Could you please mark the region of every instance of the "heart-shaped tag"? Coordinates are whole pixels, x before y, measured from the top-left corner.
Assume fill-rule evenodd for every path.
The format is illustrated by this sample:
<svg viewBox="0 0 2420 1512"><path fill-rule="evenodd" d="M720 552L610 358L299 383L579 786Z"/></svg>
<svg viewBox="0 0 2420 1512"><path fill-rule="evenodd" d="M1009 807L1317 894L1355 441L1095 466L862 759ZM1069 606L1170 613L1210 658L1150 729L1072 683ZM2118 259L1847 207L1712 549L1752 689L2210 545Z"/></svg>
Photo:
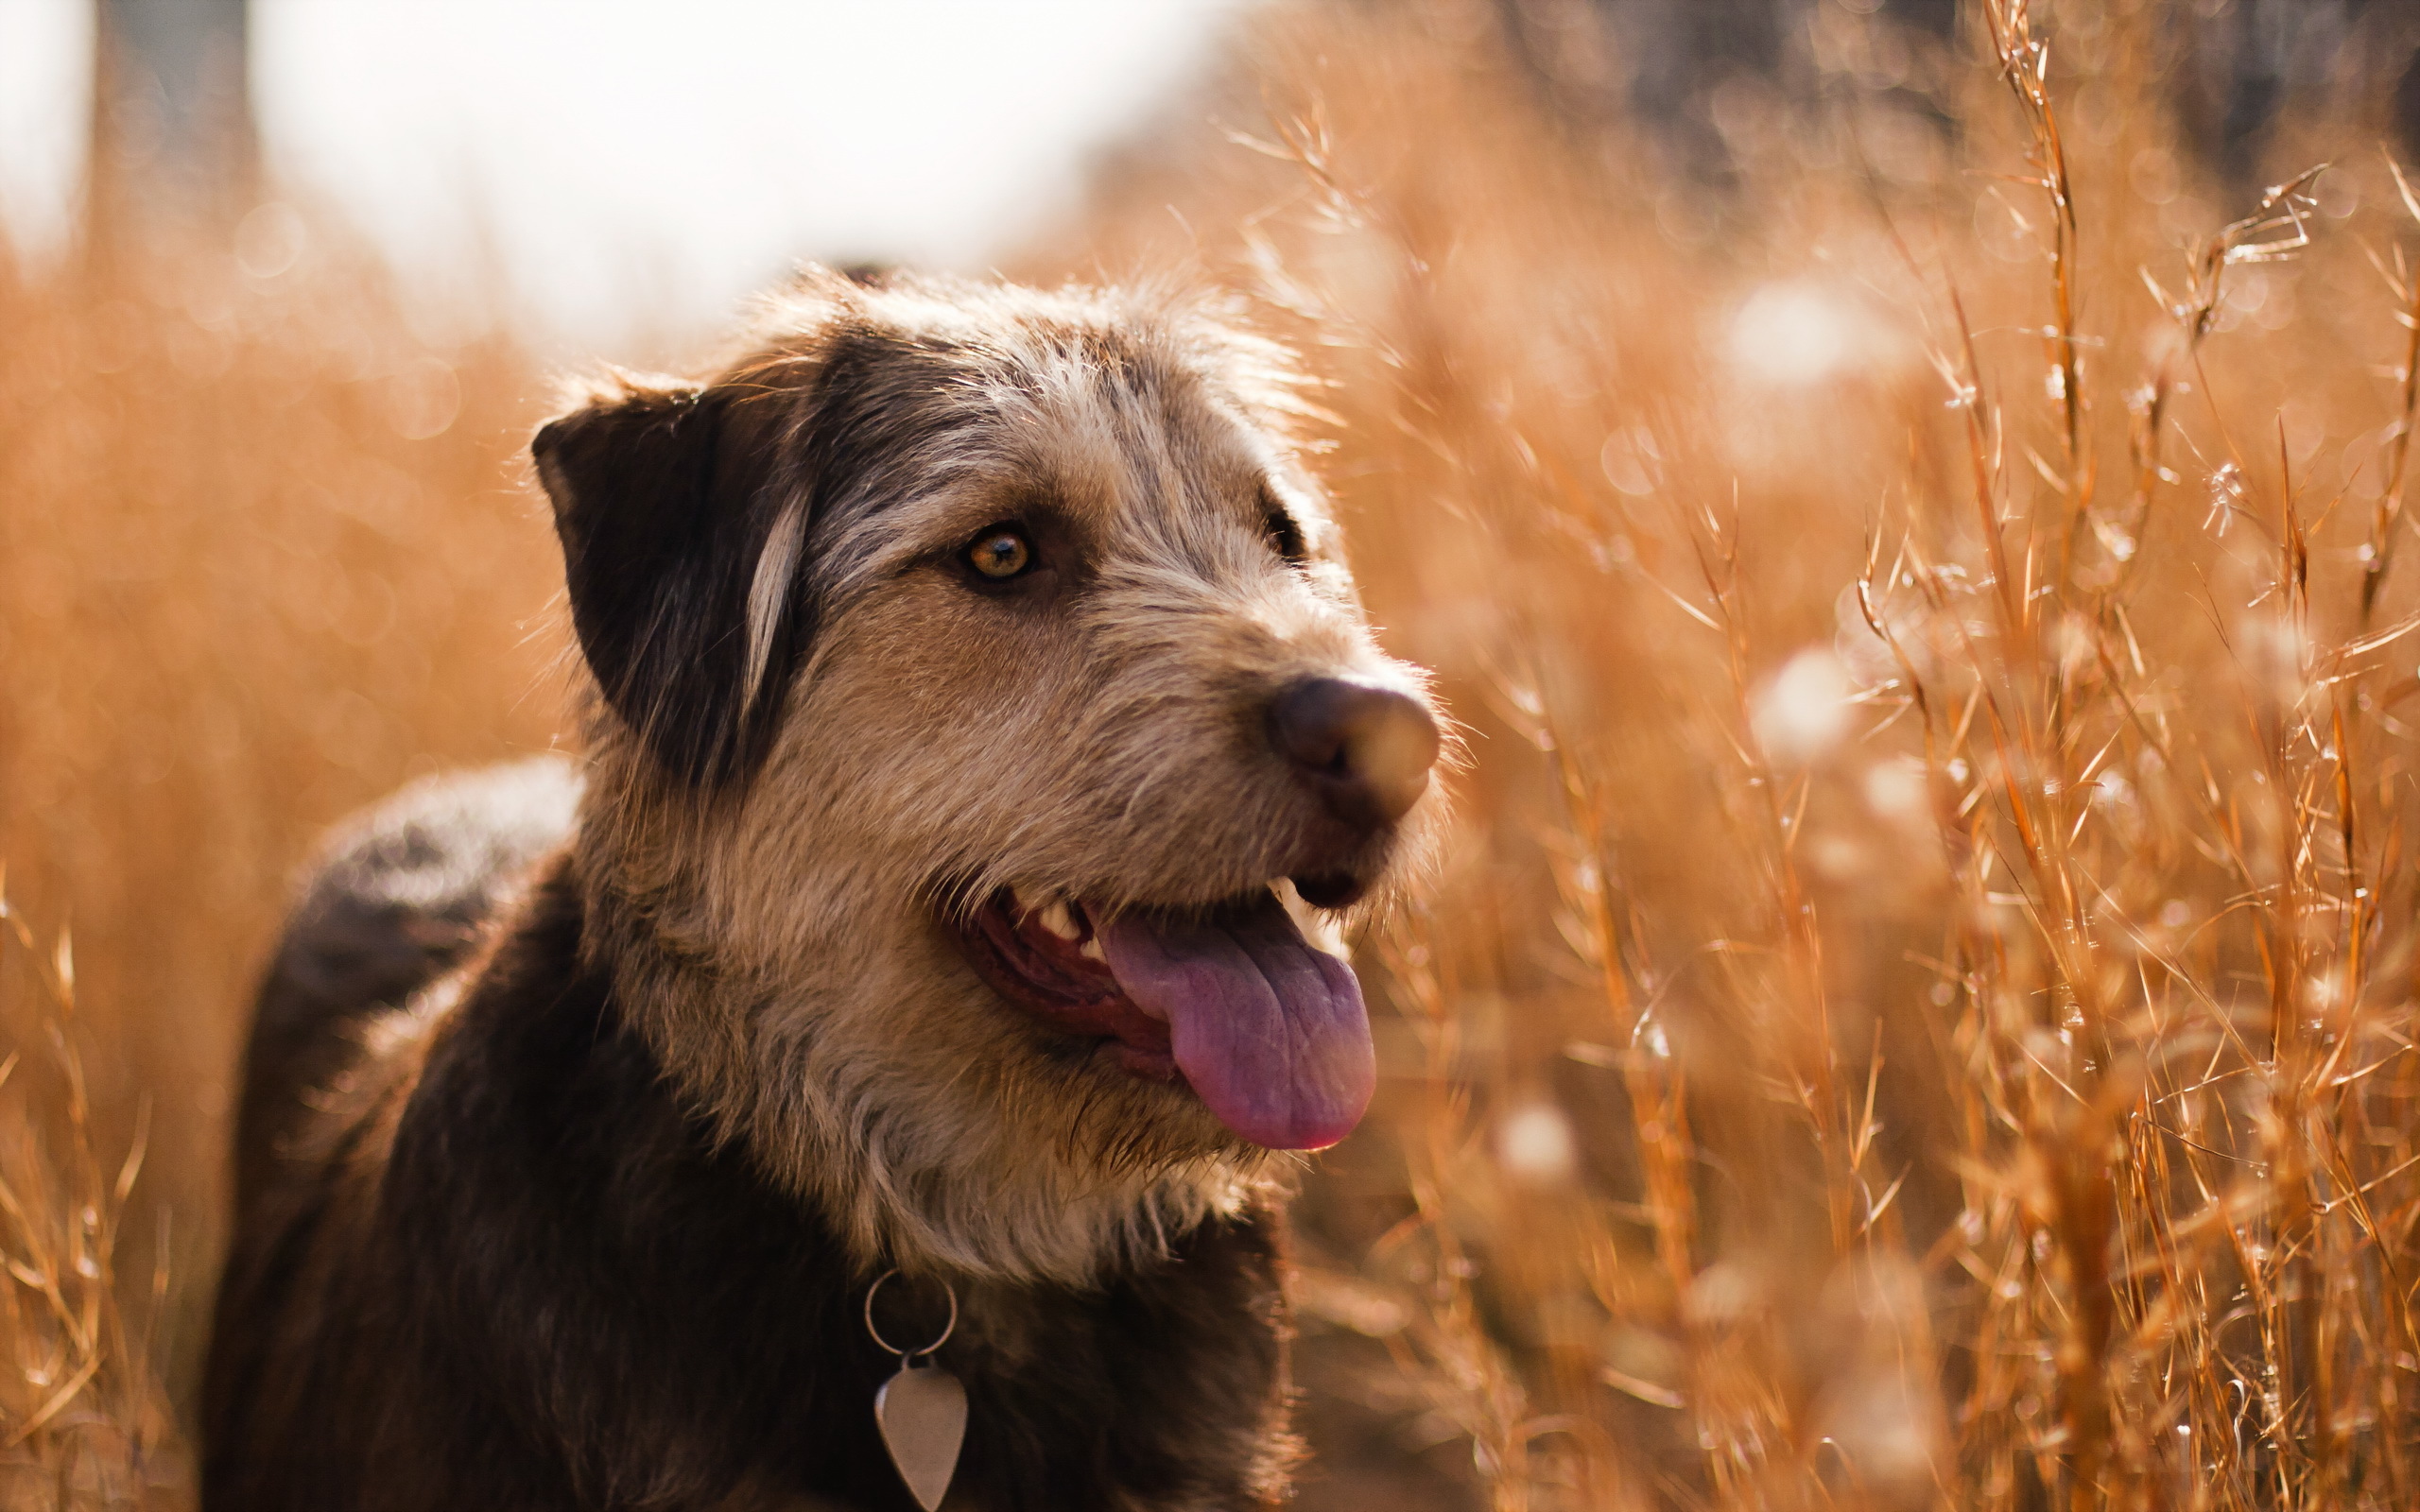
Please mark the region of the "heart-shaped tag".
<svg viewBox="0 0 2420 1512"><path fill-rule="evenodd" d="M950 1484L961 1448L968 1412L964 1386L949 1372L932 1364L920 1367L908 1363L879 1388L874 1404L879 1429L896 1469L925 1512L936 1512Z"/></svg>

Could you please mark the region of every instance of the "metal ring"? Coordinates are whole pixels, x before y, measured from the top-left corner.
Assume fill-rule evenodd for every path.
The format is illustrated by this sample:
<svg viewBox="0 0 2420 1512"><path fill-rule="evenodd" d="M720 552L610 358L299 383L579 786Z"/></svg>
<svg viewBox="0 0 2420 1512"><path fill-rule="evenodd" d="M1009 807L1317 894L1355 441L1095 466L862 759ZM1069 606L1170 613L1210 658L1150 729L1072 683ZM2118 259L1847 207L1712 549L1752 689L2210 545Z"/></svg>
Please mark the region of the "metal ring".
<svg viewBox="0 0 2420 1512"><path fill-rule="evenodd" d="M880 1334L873 1318L873 1299L881 1285L901 1273L894 1268L885 1272L869 1288L864 1306L864 1320L870 1335L884 1349L908 1361L933 1353L942 1346L953 1333L959 1317L959 1308L954 1289L944 1278L941 1278L949 1304L948 1319L940 1336L927 1346L912 1350L902 1349L892 1345Z"/></svg>

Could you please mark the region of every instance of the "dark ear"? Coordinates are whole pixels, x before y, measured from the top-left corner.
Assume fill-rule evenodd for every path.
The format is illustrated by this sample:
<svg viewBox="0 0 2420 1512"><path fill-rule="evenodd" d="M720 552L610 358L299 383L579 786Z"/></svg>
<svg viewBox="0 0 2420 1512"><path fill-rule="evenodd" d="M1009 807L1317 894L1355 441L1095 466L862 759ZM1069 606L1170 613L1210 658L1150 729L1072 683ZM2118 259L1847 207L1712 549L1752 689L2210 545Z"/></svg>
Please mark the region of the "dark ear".
<svg viewBox="0 0 2420 1512"><path fill-rule="evenodd" d="M780 486L779 426L759 422L732 389L623 380L616 388L544 426L532 443L538 472L554 507L576 634L606 700L669 773L695 785L717 787L746 781L770 747L789 680L811 629L812 615L796 580L805 520L782 516L806 507L803 490Z"/></svg>

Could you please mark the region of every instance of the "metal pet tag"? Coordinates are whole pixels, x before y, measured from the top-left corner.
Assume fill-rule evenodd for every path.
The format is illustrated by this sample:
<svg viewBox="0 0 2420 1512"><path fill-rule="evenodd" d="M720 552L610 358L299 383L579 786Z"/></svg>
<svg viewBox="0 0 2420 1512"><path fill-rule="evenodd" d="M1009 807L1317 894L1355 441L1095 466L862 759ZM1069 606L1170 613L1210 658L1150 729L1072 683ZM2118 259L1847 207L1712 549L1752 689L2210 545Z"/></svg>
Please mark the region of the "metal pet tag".
<svg viewBox="0 0 2420 1512"><path fill-rule="evenodd" d="M906 1351L885 1340L875 1326L873 1314L873 1298L883 1282L899 1273L893 1270L877 1279L866 1295L865 1318L868 1331L879 1347L902 1358L902 1367L877 1390L873 1406L878 1427L893 1464L924 1512L937 1512L952 1480L962 1446L968 1410L963 1383L929 1359L953 1333L959 1314L954 1289L947 1287L950 1315L940 1336L923 1348Z"/></svg>
<svg viewBox="0 0 2420 1512"><path fill-rule="evenodd" d="M925 1512L936 1512L951 1482L961 1447L968 1414L964 1387L952 1374L937 1366L919 1366L908 1363L876 1392L875 1413L884 1441L902 1478Z"/></svg>

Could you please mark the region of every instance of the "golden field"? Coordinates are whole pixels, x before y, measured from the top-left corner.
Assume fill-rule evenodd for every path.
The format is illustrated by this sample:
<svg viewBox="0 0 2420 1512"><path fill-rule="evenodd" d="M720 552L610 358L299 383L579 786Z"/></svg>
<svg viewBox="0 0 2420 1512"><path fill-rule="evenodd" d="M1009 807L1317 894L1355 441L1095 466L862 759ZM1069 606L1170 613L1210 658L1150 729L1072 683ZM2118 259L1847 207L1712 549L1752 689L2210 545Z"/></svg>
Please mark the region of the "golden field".
<svg viewBox="0 0 2420 1512"><path fill-rule="evenodd" d="M1156 277L1232 288L1322 374L1326 475L1390 648L1433 666L1473 750L1439 874L1360 943L1387 1079L1371 1125L1305 1177L1305 1508L2399 1508L2420 1503L2419 887L2420 551L2404 541L2420 313L2420 216L2358 91L2278 132L2269 194L2215 180L2178 139L2153 5L1985 6L1944 47L1843 6L1812 13L1808 91L1724 85L1712 112L1737 179L1694 192L1661 171L1648 133L1550 112L1477 0L1299 5L1258 13L1201 107L1101 167L1089 214L1014 263L1021 277ZM0 934L0 1497L12 1504L182 1504L184 1462L168 1402L191 1373L216 1239L220 1143L248 987L314 833L413 773L544 747L563 722L556 553L518 456L548 386L508 319L426 308L331 226L278 209L148 255L0 271L0 828L12 914Z"/></svg>

